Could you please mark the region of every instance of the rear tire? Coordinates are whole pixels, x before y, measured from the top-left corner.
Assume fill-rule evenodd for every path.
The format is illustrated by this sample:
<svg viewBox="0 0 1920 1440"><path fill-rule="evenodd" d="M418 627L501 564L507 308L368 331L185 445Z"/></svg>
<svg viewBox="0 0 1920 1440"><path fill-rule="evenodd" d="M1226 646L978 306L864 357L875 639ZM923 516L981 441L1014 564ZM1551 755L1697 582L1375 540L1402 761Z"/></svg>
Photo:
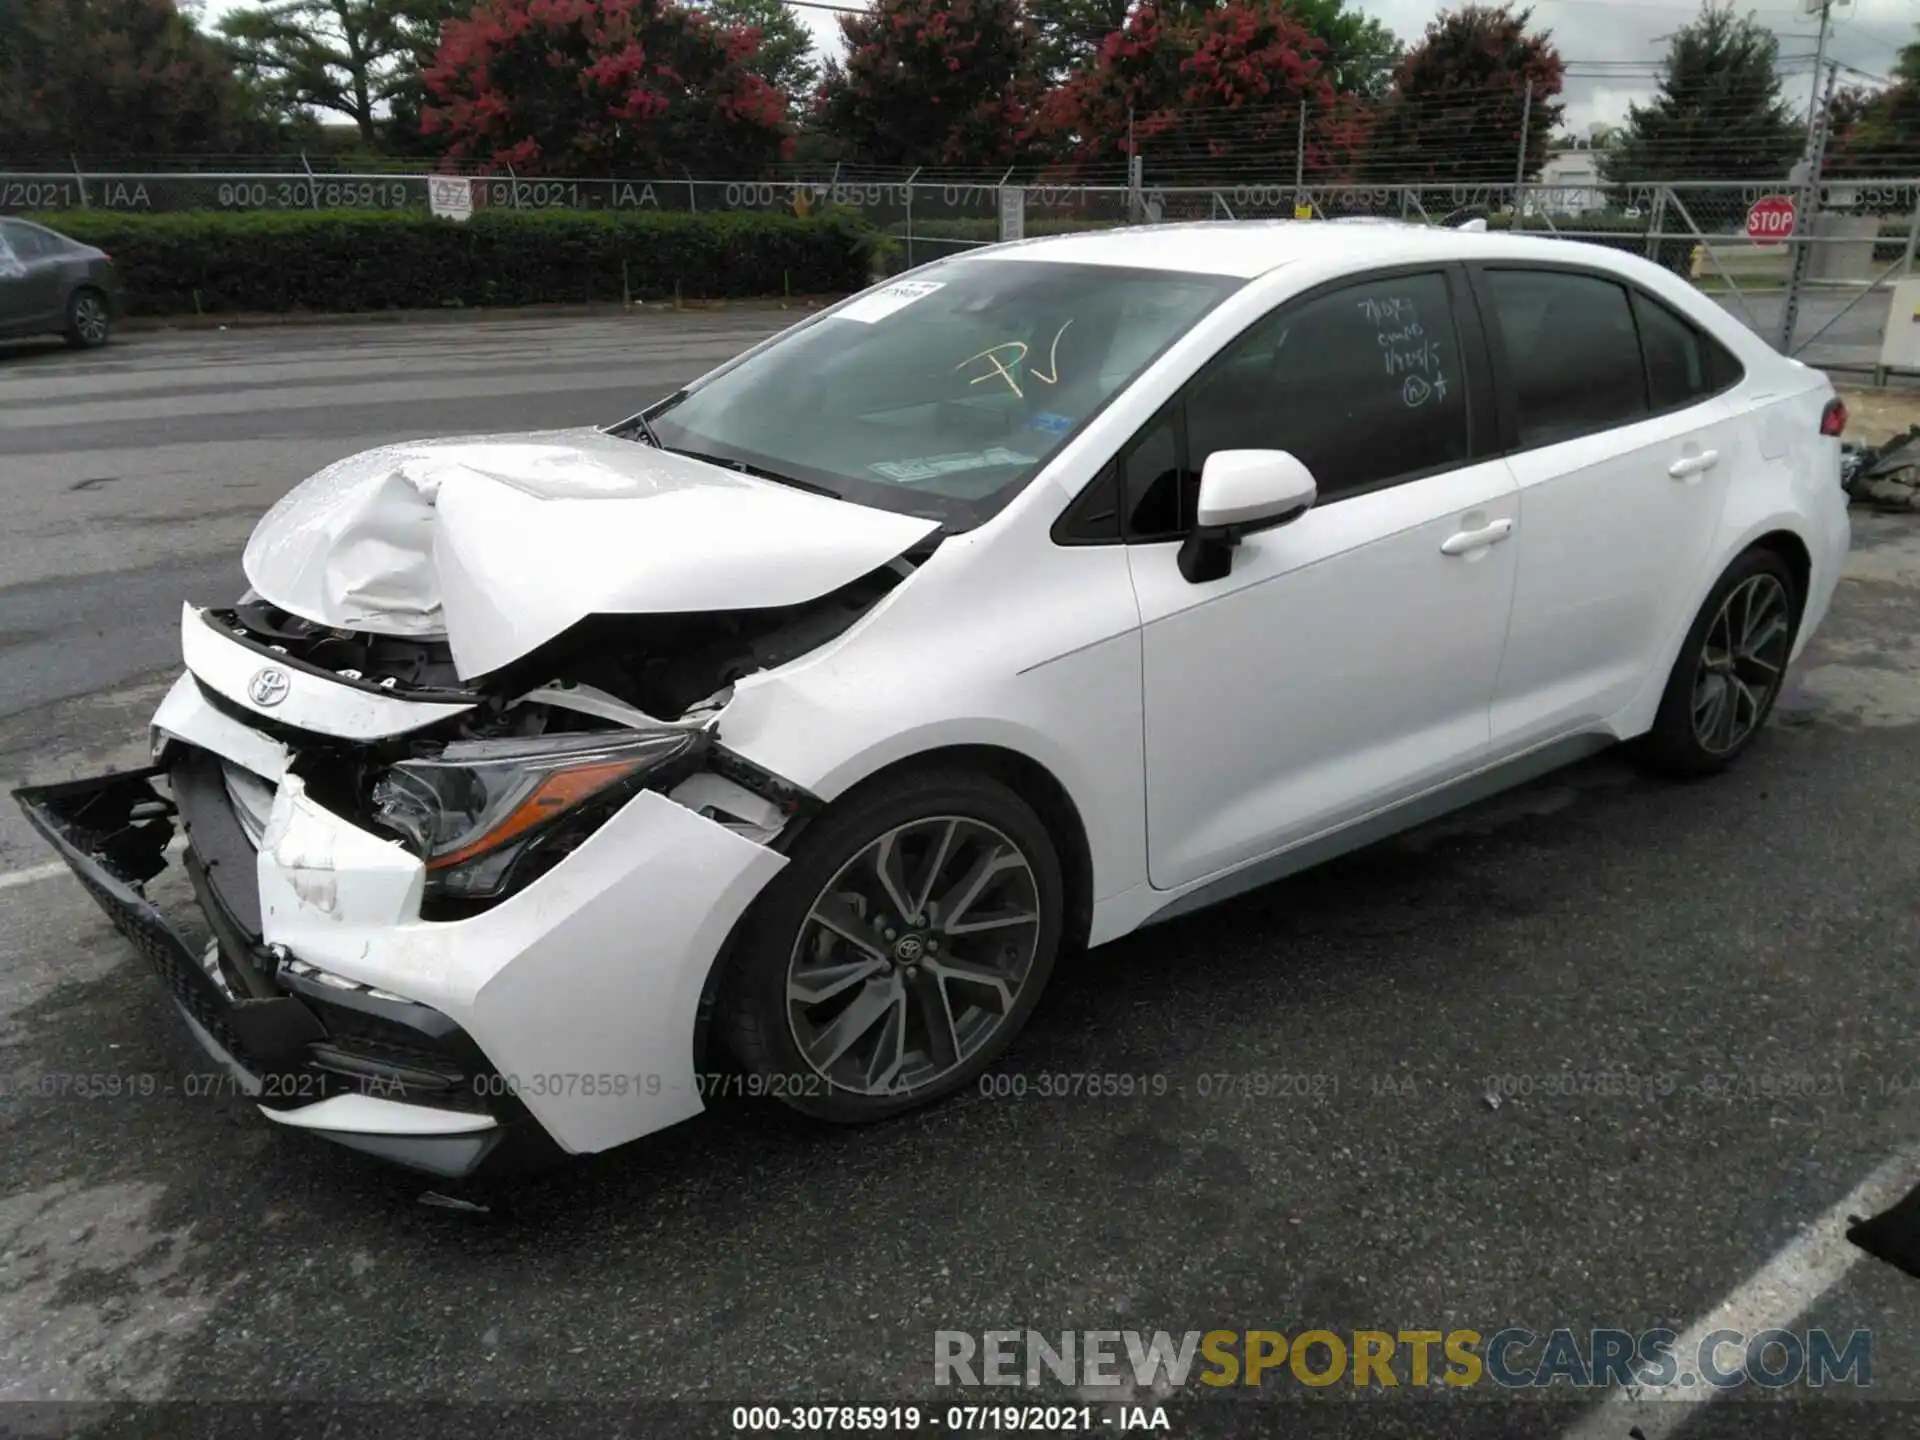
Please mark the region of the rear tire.
<svg viewBox="0 0 1920 1440"><path fill-rule="evenodd" d="M1000 782L968 771L941 769L890 777L844 800L810 826L790 862L756 901L745 920L719 999L719 1032L764 1093L814 1117L841 1124L874 1121L931 1102L974 1083L1014 1039L1036 1006L1059 950L1065 919L1065 888L1059 858L1045 825L1029 804Z"/></svg>
<svg viewBox="0 0 1920 1440"><path fill-rule="evenodd" d="M65 336L70 347L86 349L97 348L107 343L111 332L111 313L105 295L97 289L84 286L73 292L68 303Z"/></svg>
<svg viewBox="0 0 1920 1440"><path fill-rule="evenodd" d="M1723 770L1746 752L1757 738L1779 694L1800 621L1801 603L1793 573L1783 558L1769 550L1754 549L1739 557L1713 588L1681 648L1651 731L1634 743L1634 754L1651 768L1676 776L1698 776Z"/></svg>

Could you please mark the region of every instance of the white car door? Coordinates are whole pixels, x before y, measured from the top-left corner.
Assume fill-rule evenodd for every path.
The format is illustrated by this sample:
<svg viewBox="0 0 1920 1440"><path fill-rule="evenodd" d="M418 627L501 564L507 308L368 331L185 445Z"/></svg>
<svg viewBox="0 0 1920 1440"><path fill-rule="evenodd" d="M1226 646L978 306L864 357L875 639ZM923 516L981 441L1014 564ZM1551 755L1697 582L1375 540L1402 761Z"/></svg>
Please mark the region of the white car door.
<svg viewBox="0 0 1920 1440"><path fill-rule="evenodd" d="M1474 272L1497 363L1504 360L1513 412L1507 417L1526 542L1520 549L1514 616L1493 710L1495 751L1507 753L1604 720L1630 703L1665 659L1674 631L1689 623L1732 476L1747 464L1748 426L1726 392L1741 378L1738 360L1667 307L1605 275L1566 269L1487 267Z"/></svg>
<svg viewBox="0 0 1920 1440"><path fill-rule="evenodd" d="M1518 503L1510 468L1492 455L1490 383L1462 272L1436 268L1370 277L1290 302L1237 339L1119 458L1132 575L1142 613L1149 871L1156 888L1178 888L1287 847L1476 767L1489 750L1489 711L1511 608L1516 569ZM1314 471L1321 498L1299 521L1244 539L1225 578L1192 585L1177 568L1178 540L1193 518L1200 468L1215 449L1287 449Z"/></svg>

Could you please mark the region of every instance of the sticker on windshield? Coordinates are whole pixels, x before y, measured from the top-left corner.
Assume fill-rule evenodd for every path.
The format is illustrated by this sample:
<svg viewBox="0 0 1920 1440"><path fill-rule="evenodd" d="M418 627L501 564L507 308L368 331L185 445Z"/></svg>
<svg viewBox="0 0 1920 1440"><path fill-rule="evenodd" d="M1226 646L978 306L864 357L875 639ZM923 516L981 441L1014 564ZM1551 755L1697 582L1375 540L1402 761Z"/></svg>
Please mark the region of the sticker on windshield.
<svg viewBox="0 0 1920 1440"><path fill-rule="evenodd" d="M871 324L944 287L945 282L923 281L897 281L872 294L857 300L835 314L834 318L851 320Z"/></svg>
<svg viewBox="0 0 1920 1440"><path fill-rule="evenodd" d="M931 480L949 474L1003 466L1035 464L1035 458L999 446L982 452L960 453L873 464L870 469L900 483L916 483Z"/></svg>
<svg viewBox="0 0 1920 1440"><path fill-rule="evenodd" d="M1063 435L1071 431L1075 422L1069 417L1052 412L1038 412L1028 422L1029 428L1051 434Z"/></svg>

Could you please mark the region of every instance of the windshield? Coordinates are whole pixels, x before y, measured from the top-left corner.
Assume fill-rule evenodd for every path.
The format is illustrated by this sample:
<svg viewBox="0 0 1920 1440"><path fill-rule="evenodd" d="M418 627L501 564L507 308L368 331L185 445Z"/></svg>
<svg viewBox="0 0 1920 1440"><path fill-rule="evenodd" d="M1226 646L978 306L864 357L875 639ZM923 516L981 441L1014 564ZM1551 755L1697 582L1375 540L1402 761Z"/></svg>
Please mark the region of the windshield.
<svg viewBox="0 0 1920 1440"><path fill-rule="evenodd" d="M950 530L969 529L1006 503L1074 433L1171 343L1244 281L1232 278L1097 266L976 258L929 265L859 299L649 414L652 429L663 447L793 480L862 504L937 518Z"/></svg>

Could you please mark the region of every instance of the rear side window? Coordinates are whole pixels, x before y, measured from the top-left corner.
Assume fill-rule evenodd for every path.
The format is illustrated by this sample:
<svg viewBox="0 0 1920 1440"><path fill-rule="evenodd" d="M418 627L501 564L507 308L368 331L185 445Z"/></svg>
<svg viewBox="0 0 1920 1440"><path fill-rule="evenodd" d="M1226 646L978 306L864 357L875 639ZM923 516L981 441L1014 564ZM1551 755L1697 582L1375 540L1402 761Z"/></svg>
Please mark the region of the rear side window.
<svg viewBox="0 0 1920 1440"><path fill-rule="evenodd" d="M1739 362L1722 345L1658 302L1636 292L1633 303L1645 356L1652 407L1656 412L1679 408L1707 399L1739 381L1743 372Z"/></svg>
<svg viewBox="0 0 1920 1440"><path fill-rule="evenodd" d="M1628 292L1624 286L1595 277L1555 271L1494 270L1485 274L1496 325L1504 347L1518 408L1519 442L1523 449L1550 445L1636 421L1650 414L1647 376Z"/></svg>

